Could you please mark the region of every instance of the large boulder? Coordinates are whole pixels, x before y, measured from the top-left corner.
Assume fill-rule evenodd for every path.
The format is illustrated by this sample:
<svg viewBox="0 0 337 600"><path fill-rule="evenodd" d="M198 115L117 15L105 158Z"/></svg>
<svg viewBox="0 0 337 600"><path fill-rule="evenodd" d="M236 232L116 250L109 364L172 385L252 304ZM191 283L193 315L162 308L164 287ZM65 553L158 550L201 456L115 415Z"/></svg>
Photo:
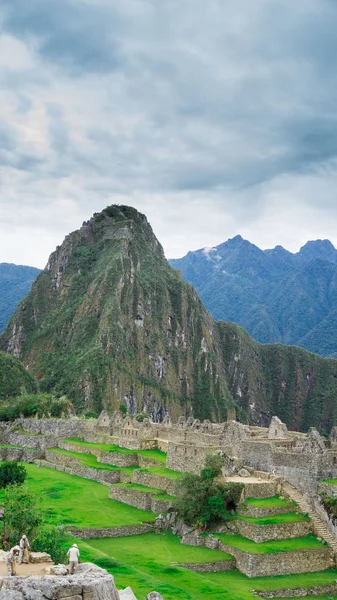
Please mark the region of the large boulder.
<svg viewBox="0 0 337 600"><path fill-rule="evenodd" d="M105 570L100 568L93 564L89 563L80 564L74 575L64 576L36 576L15 578L9 577L3 577L0 595L0 600L86 600L88 597L91 600L120 600L118 591L115 586L113 577Z"/></svg>

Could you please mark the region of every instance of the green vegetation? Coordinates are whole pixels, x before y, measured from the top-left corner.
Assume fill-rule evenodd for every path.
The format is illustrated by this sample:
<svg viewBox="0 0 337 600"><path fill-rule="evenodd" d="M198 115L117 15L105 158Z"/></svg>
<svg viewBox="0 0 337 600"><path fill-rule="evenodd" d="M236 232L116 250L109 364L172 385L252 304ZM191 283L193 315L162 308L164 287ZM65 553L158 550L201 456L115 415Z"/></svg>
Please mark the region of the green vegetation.
<svg viewBox="0 0 337 600"><path fill-rule="evenodd" d="M307 514L294 512L290 512L266 517L257 518L249 517L241 515L236 515L235 518L243 521L252 523L256 525L272 525L282 523L303 522L310 521L310 517Z"/></svg>
<svg viewBox="0 0 337 600"><path fill-rule="evenodd" d="M20 485L7 486L4 492L4 515L2 523L1 536L2 546L9 550L13 545L17 544L23 534L25 534L31 539L36 535L38 528L42 526L43 520L43 515L39 501L39 496L32 494L30 489L26 486Z"/></svg>
<svg viewBox="0 0 337 600"><path fill-rule="evenodd" d="M281 508L286 507L293 508L298 505L296 503L288 498L284 498L277 495L276 496L267 498L261 498L257 499L253 498L247 498L243 506L246 504L251 506L255 508Z"/></svg>
<svg viewBox="0 0 337 600"><path fill-rule="evenodd" d="M135 449L129 449L121 447L115 444L94 443L86 442L82 440L75 438L66 438L62 441L69 443L79 446L96 449L107 452L115 452L120 454L133 455L138 455L155 461L161 463L166 464L166 453L161 451L157 449L141 450Z"/></svg>
<svg viewBox="0 0 337 600"><path fill-rule="evenodd" d="M8 462L10 461L4 461L0 463L0 489L5 488L12 485L22 485L26 479L27 473L26 469L23 465L19 465L16 461Z"/></svg>
<svg viewBox="0 0 337 600"><path fill-rule="evenodd" d="M325 492L320 494L321 500L329 516L333 521L335 524L337 520L337 498L336 498L329 496L328 496Z"/></svg>
<svg viewBox="0 0 337 600"><path fill-rule="evenodd" d="M254 542L240 535L236 534L231 535L225 534L216 534L216 537L220 539L224 544L252 554L266 554L284 552L289 552L304 549L320 548L324 547L324 544L310 534L300 538L295 538L284 540L278 540L259 543Z"/></svg>
<svg viewBox="0 0 337 600"><path fill-rule="evenodd" d="M326 483L332 485L336 485L337 487L337 479L327 479L323 480L323 483Z"/></svg>
<svg viewBox="0 0 337 600"><path fill-rule="evenodd" d="M119 467L98 462L97 457L90 454L86 454L63 450L58 448L53 448L48 451L65 456L69 456L71 458L75 458L79 463L84 465L98 470L107 471L117 471L128 472L132 473L137 466L132 467Z"/></svg>
<svg viewBox="0 0 337 600"><path fill-rule="evenodd" d="M138 469L143 472L148 473L162 477L164 477L175 480L179 479L182 475L182 473L177 471L172 470L165 467L148 467L150 468Z"/></svg>
<svg viewBox="0 0 337 600"><path fill-rule="evenodd" d="M0 401L1 399L0 410L4 400L11 398L18 395L23 391L29 393L33 393L37 392L37 383L33 377L25 368L21 361L7 353L0 351Z"/></svg>
<svg viewBox="0 0 337 600"><path fill-rule="evenodd" d="M33 394L28 394L24 392L21 395L6 401L1 402L0 409L0 421L12 421L19 418L21 416L28 418L37 416L40 418L44 415L49 415L52 417L59 418L64 414L68 414L70 410L73 412L72 404L69 399L64 396L60 398L58 398L50 394L41 393Z"/></svg>
<svg viewBox="0 0 337 600"><path fill-rule="evenodd" d="M178 567L177 563L199 562L204 563L226 559L226 554L200 547L183 546L176 537L166 534L159 535L145 534L139 536L100 540L87 540L80 543L81 556L85 560L92 560L109 571L114 576L117 588L131 587L138 598L144 598L150 589L157 590L167 600L245 600L257 600L250 590L269 591L280 589L307 588L320 585L333 584L337 576L337 570L332 570L316 573L249 579L236 569L226 572L200 574Z"/></svg>
<svg viewBox="0 0 337 600"><path fill-rule="evenodd" d="M108 487L92 481L46 468L38 468L34 465L25 465L28 475L26 482L31 492L41 497L41 507L46 513L45 524L54 525L70 524L76 527L113 527L131 525L139 525L147 521L152 521L156 518L152 512L139 510L108 498ZM4 497L4 491L0 491L0 504Z"/></svg>
<svg viewBox="0 0 337 600"><path fill-rule="evenodd" d="M177 500L176 507L180 517L186 524L206 528L212 523L219 521L222 522L230 519L231 515L230 510L235 509L240 499L241 493L243 488L243 484L235 483L223 483L217 479L221 474L221 468L224 463L224 459L219 455L206 457L206 465L199 475L191 473L184 473L177 482L176 489Z"/></svg>

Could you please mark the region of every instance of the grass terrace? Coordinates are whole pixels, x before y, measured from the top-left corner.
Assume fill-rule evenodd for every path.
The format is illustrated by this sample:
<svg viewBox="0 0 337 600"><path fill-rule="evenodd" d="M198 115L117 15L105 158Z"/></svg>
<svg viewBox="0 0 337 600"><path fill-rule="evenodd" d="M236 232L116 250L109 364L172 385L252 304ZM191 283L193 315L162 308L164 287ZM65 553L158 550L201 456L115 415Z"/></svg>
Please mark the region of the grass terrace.
<svg viewBox="0 0 337 600"><path fill-rule="evenodd" d="M283 540L274 540L266 542L257 543L242 536L237 534L232 535L224 534L216 534L215 537L222 541L224 544L251 554L274 554L284 552L290 552L305 549L318 549L324 547L324 544L315 537L309 534L309 535L299 538L295 538Z"/></svg>
<svg viewBox="0 0 337 600"><path fill-rule="evenodd" d="M24 449L23 446L18 446L7 444L2 444L1 443L0 448L11 449ZM27 449L26 447L25 449Z"/></svg>
<svg viewBox="0 0 337 600"><path fill-rule="evenodd" d="M329 479L323 480L323 483L332 485L336 485L337 487L337 480L336 478L334 479Z"/></svg>
<svg viewBox="0 0 337 600"><path fill-rule="evenodd" d="M177 471L172 470L165 467L148 467L150 468L137 469L142 472L151 474L156 475L161 477L165 477L170 479L177 480L181 477L182 473Z"/></svg>
<svg viewBox="0 0 337 600"><path fill-rule="evenodd" d="M96 456L90 454L86 454L63 450L58 448L53 448L48 451L65 456L67 456L78 459L79 463L84 465L98 470L109 471L120 471L130 473L132 473L135 468L137 468L137 465L132 466L128 467L119 467L99 462L98 461Z"/></svg>
<svg viewBox="0 0 337 600"><path fill-rule="evenodd" d="M150 533L137 536L99 540L88 540L79 542L82 559L93 561L100 566L107 569L114 576L117 588L131 587L137 597L144 598L151 589L158 591L167 600L256 600L257 596L252 593L252 589L260 591L274 591L278 589L310 588L315 586L333 584L337 576L336 570L304 574L250 579L235 569L227 572L207 573L196 573L177 566L177 563L202 563L226 560L226 554L200 547L183 546L176 537L169 533L158 535Z"/></svg>
<svg viewBox="0 0 337 600"><path fill-rule="evenodd" d="M138 509L108 498L109 487L96 482L43 467L39 468L35 465L25 464L28 475L26 482L32 492L41 498L41 507L47 511L46 522L57 525L70 524L80 528L114 527L132 525L140 525L148 521L154 522L155 517L154 513ZM0 504L4 497L4 490L0 490Z"/></svg>
<svg viewBox="0 0 337 600"><path fill-rule="evenodd" d="M306 522L310 521L310 516L304 513L294 512L285 513L266 517L257 518L251 517L247 517L243 515L237 515L233 518L243 521L258 525L264 526L269 525L273 525L285 523L302 522Z"/></svg>
<svg viewBox="0 0 337 600"><path fill-rule="evenodd" d="M157 449L147 450L129 449L121 447L115 444L94 443L90 442L86 442L77 438L64 438L62 441L84 447L89 448L93 448L98 449L102 451L109 452L115 452L121 454L126 454L130 455L133 454L141 456L145 458L151 459L156 461L160 463L166 464L166 453L161 451Z"/></svg>
<svg viewBox="0 0 337 600"><path fill-rule="evenodd" d="M275 508L275 509L287 507L294 509L297 505L296 502L288 498L284 498L277 495L276 496L267 498L247 498L244 503L255 508Z"/></svg>
<svg viewBox="0 0 337 600"><path fill-rule="evenodd" d="M169 495L162 490L161 489L144 486L140 484L132 483L117 483L119 484L114 484L114 488L123 488L131 490L142 493L148 493L152 494L155 498L174 501L175 497Z"/></svg>

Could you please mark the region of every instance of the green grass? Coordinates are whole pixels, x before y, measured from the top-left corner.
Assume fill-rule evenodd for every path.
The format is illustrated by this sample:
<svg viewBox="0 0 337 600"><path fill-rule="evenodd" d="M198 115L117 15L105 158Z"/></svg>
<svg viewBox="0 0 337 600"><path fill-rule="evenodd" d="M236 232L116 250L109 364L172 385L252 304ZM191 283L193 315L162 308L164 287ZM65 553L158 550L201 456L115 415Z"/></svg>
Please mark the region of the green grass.
<svg viewBox="0 0 337 600"><path fill-rule="evenodd" d="M166 453L161 451L157 449L147 450L129 449L121 447L115 444L110 444L96 443L86 442L82 440L75 438L66 438L62 441L69 443L88 448L93 448L108 452L116 452L120 454L128 454L126 455L137 454L145 458L151 459L161 463L166 464Z"/></svg>
<svg viewBox="0 0 337 600"><path fill-rule="evenodd" d="M0 448L17 449L23 449L23 446L18 446L7 444L2 444L1 443ZM29 448L24 448L27 449Z"/></svg>
<svg viewBox="0 0 337 600"><path fill-rule="evenodd" d="M98 462L97 457L90 454L86 454L63 450L58 448L53 448L48 451L53 452L53 453L76 458L80 464L99 470L108 471L114 471L133 472L134 469L138 467L136 465L129 467L119 467Z"/></svg>
<svg viewBox="0 0 337 600"><path fill-rule="evenodd" d="M298 505L293 501L288 498L282 498L278 495L268 498L247 498L245 503L255 508L274 508L293 507Z"/></svg>
<svg viewBox="0 0 337 600"><path fill-rule="evenodd" d="M251 517L247 517L243 515L238 515L234 517L236 519L262 526L265 525L272 525L282 523L305 522L310 521L310 517L304 513L290 512L277 515L266 517L257 518Z"/></svg>
<svg viewBox="0 0 337 600"><path fill-rule="evenodd" d="M139 469L140 471L151 474L160 476L161 477L165 477L170 479L177 480L181 477L182 473L177 471L172 470L165 467L148 467L150 468Z"/></svg>
<svg viewBox="0 0 337 600"><path fill-rule="evenodd" d="M181 546L178 538L166 533L161 535L147 534L126 538L78 541L83 560L90 560L107 569L115 578L116 585L120 589L130 586L138 598L145 598L149 590L156 590L167 600L257 600L250 590L268 591L280 589L306 588L334 583L337 576L337 570L328 570L323 572L251 579L236 570L225 572L199 574L176 566L175 563L201 562L206 563L226 559L226 554L200 547Z"/></svg>
<svg viewBox="0 0 337 600"><path fill-rule="evenodd" d="M324 483L332 485L337 485L337 479L325 479L327 480L323 480L323 484Z"/></svg>
<svg viewBox="0 0 337 600"><path fill-rule="evenodd" d="M89 528L94 527L111 527L131 525L139 525L146 521L154 521L155 515L151 512L138 509L108 498L108 487L99 483L43 467L39 468L30 464L24 464L28 474L26 482L32 492L41 498L41 504L43 509L47 510L46 522L56 524L69 524L79 527ZM0 490L0 503L4 497L4 490Z"/></svg>
<svg viewBox="0 0 337 600"><path fill-rule="evenodd" d="M257 543L237 534L232 535L224 534L216 534L216 537L221 540L224 544L252 554L271 554L283 552L290 552L302 549L314 549L323 548L324 544L310 534L300 538L295 538L283 540L275 540L261 543Z"/></svg>

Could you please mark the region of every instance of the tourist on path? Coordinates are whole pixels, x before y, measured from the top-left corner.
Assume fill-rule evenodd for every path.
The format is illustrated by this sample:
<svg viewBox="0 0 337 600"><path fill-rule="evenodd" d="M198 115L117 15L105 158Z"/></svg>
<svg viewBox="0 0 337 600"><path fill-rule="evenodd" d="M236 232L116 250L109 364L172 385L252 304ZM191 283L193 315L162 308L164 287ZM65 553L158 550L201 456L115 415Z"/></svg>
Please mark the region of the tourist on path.
<svg viewBox="0 0 337 600"><path fill-rule="evenodd" d="M73 544L71 548L67 551L67 556L69 560L69 570L70 574L73 574L76 570L78 566L78 564L80 553L77 544Z"/></svg>
<svg viewBox="0 0 337 600"><path fill-rule="evenodd" d="M17 557L20 551L20 547L17 545L13 547L12 547L10 551L8 553L6 557L6 563L7 571L9 576L15 576L16 574L16 563Z"/></svg>
<svg viewBox="0 0 337 600"><path fill-rule="evenodd" d="M29 562L29 551L30 545L28 539L26 535L22 535L19 545L20 545L19 564L23 564L21 563L28 564Z"/></svg>

